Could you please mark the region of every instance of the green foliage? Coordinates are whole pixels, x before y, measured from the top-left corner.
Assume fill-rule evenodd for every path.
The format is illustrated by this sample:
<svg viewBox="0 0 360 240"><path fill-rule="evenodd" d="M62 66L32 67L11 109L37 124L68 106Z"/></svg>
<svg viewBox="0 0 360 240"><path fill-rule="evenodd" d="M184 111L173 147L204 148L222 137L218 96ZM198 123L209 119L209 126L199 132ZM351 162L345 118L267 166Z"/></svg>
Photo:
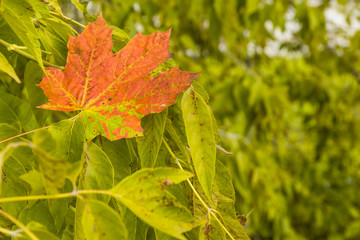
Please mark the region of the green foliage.
<svg viewBox="0 0 360 240"><path fill-rule="evenodd" d="M79 34L84 25L63 15L62 10L67 8L65 2L60 5L56 0L45 1L31 0L2 0L1 4L0 31L0 126L0 239L11 239L152 239L249 239L236 217L234 190L230 175L225 166L216 156L216 146L219 142L219 133L214 116L208 104L209 98L206 92L197 82L182 95L178 96L176 104L159 113L146 116L142 121L144 137L114 141L98 136L94 139L87 139L85 134L93 131L79 112L55 112L36 108L48 101L38 85L43 77L44 65L62 69L66 63L68 38ZM118 52L131 38L113 21L113 51ZM71 6L82 12L87 24L96 18L91 15L88 1L73 1ZM175 61L168 61L155 70L161 72L173 67Z"/></svg>
<svg viewBox="0 0 360 240"><path fill-rule="evenodd" d="M168 0L165 5L161 0L145 0L127 1L113 0L108 2L94 1L102 6L103 15L113 23L125 29L132 35L142 28L145 33L159 29L163 30L173 27L173 49L177 63L184 68L202 72L198 81L209 91L211 108L215 115L221 131L222 144L234 154L230 158L218 152L218 157L229 167L236 192L237 210L245 215L250 212L245 230L256 239L360 239L359 172L359 109L359 48L360 36L358 28L349 27L356 24L359 8L358 1L297 1L277 0L271 1L249 0L244 1L236 0L223 1L219 0ZM337 17L326 15L335 10L345 17L342 25L331 24ZM288 36L290 23L299 24L299 29ZM165 125L170 133L171 126ZM174 118L172 126L177 122ZM178 133L180 139L185 138Z"/></svg>

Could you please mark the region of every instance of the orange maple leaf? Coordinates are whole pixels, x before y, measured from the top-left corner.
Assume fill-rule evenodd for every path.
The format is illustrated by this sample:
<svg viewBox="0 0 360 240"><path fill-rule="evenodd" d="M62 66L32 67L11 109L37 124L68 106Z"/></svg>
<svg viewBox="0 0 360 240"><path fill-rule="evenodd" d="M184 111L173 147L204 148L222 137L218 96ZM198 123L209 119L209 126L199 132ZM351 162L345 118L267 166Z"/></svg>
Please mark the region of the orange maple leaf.
<svg viewBox="0 0 360 240"><path fill-rule="evenodd" d="M67 63L63 71L55 68L46 68L47 76L44 74L42 81L39 85L49 99L49 102L39 107L51 110L64 111L71 111L80 110L80 116L84 118L92 131L86 135L90 139L100 134L112 140L128 137L141 136L143 131L140 125L140 119L147 114L159 112L176 102L176 96L191 84L192 80L200 74L180 71L177 66L154 77L149 76L155 68L171 57L169 50L169 44L170 30L163 32L156 32L148 36L139 33L121 50L114 55L111 50L113 44L112 37L112 29L107 26L105 21L101 16L93 23L88 24L82 33L76 37L70 37L68 44L68 50Z"/></svg>

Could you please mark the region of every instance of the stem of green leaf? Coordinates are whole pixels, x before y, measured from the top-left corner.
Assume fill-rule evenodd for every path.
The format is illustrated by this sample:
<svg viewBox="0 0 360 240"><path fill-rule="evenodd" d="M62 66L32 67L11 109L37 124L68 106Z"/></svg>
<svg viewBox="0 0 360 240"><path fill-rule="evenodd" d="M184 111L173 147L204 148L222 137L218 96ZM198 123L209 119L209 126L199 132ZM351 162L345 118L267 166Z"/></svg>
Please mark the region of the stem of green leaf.
<svg viewBox="0 0 360 240"><path fill-rule="evenodd" d="M49 128L51 126L47 126L40 128L36 129L23 133L19 134L15 136L13 136L9 138L5 139L1 141L0 140L0 144L16 138L32 133L40 130Z"/></svg>
<svg viewBox="0 0 360 240"><path fill-rule="evenodd" d="M13 231L7 229L2 227L0 227L0 232L5 234L9 236L12 236L13 232Z"/></svg>
<svg viewBox="0 0 360 240"><path fill-rule="evenodd" d="M199 200L202 204L207 210L214 218L224 230L232 240L236 240L235 239L214 213L214 209L211 208L207 206L207 205L201 197L189 179L187 179L187 181L190 187L193 191ZM178 159L170 148L167 142L163 138L163 142L170 154L174 159L179 168L183 171L185 171L184 170Z"/></svg>
<svg viewBox="0 0 360 240"><path fill-rule="evenodd" d="M86 26L76 21L61 14L51 11L50 10L50 14L56 17L60 17L72 23L77 26L82 27L80 28L85 28Z"/></svg>
<svg viewBox="0 0 360 240"><path fill-rule="evenodd" d="M7 48L8 49L13 49L11 50L27 58L36 62L38 61L30 54L21 50L22 49L15 47L15 48L12 46L14 45L7 42L2 39L0 39L0 44ZM60 66L58 66L47 61L43 60L44 65L47 66L57 68L63 70L64 68Z"/></svg>
<svg viewBox="0 0 360 240"><path fill-rule="evenodd" d="M49 128L51 126L47 126L40 128L36 129L26 132L19 134L15 136L13 136L9 138L5 139L1 141L0 140L0 144L16 138L32 133L36 132L37 131ZM67 120L72 120L78 117L80 115L76 115L76 116L70 118Z"/></svg>
<svg viewBox="0 0 360 240"><path fill-rule="evenodd" d="M80 190L78 191L71 192L67 193L64 193L52 195L42 195L22 196L10 197L4 198L0 198L0 203L10 202L27 201L31 200L48 199L58 199L72 197L77 197L78 195L93 194L100 194L107 195L118 198L122 197L114 193L110 192L106 190Z"/></svg>

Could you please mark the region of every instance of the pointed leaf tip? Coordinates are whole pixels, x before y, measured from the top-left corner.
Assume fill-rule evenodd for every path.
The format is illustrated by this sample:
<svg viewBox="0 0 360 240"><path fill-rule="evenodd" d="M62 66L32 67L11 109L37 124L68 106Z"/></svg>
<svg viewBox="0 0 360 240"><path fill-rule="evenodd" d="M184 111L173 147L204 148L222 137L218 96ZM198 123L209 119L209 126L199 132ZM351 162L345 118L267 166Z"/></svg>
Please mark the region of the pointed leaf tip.
<svg viewBox="0 0 360 240"><path fill-rule="evenodd" d="M45 68L48 76L44 75L43 80L39 85L49 99L49 102L39 107L51 110L64 111L70 111L81 110L81 114L88 123L87 139L90 139L100 134L111 140L116 140L122 138L140 136L143 131L140 125L140 119L145 115L159 112L176 102L176 96L189 86L199 74L180 71L177 66L156 76L151 76L152 71L165 61L170 58L169 44L171 29L165 32L156 32L147 36L139 33L122 49L118 53L112 54L112 31L100 14L96 21L88 24L82 33L77 37L69 37L67 63L63 71L53 68Z"/></svg>

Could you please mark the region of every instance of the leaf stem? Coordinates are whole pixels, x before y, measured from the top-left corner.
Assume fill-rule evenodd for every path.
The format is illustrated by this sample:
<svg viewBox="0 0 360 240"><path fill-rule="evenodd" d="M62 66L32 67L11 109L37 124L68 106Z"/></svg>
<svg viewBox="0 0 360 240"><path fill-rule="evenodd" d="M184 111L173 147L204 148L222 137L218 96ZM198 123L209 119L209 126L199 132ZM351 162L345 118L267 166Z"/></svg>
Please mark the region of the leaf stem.
<svg viewBox="0 0 360 240"><path fill-rule="evenodd" d="M50 126L46 126L41 128L36 129L26 132L11 137L0 141L0 144L16 138L32 133L36 132L37 131L49 128L52 125L48 125ZM80 115L77 115L68 119L66 120L71 120L75 119Z"/></svg>
<svg viewBox="0 0 360 240"><path fill-rule="evenodd" d="M12 236L13 235L13 231L7 229L2 227L0 227L0 232L5 234L9 236Z"/></svg>
<svg viewBox="0 0 360 240"><path fill-rule="evenodd" d="M6 217L18 226L33 240L39 240L39 238L32 233L29 229L14 217L9 214L1 209L0 210L0 214L4 215Z"/></svg>
<svg viewBox="0 0 360 240"><path fill-rule="evenodd" d="M23 51L18 47L14 47L14 45L7 42L2 39L0 39L0 44L7 48L10 52L13 51L27 58L36 62L38 61L30 54L24 51ZM43 60L44 65L47 66L56 68L61 69L63 70L64 68L60 66L54 64L47 61Z"/></svg>
<svg viewBox="0 0 360 240"><path fill-rule="evenodd" d="M4 140L0 141L0 144L16 138L32 133L40 130L49 128L51 126L47 126L40 128L36 129L26 132L19 134L15 136L13 136Z"/></svg>
<svg viewBox="0 0 360 240"><path fill-rule="evenodd" d="M87 27L86 26L72 19L67 17L62 14L57 13L52 11L50 11L50 14L56 17L61 17L65 19L65 20L70 22L79 27L83 28Z"/></svg>
<svg viewBox="0 0 360 240"><path fill-rule="evenodd" d="M212 208L207 206L207 205L201 197L189 179L187 179L187 181L190 187L193 191L201 203L214 218L224 230L232 240L236 240L218 218L215 214L213 209ZM184 170L181 164L178 159L170 148L167 142L163 139L163 142L170 154L174 159L179 168L183 171L185 171Z"/></svg>
<svg viewBox="0 0 360 240"><path fill-rule="evenodd" d="M19 46L15 44L11 44L8 48L9 51L11 52L15 50L16 49L29 49L25 46ZM41 48L41 52L43 52L45 54L52 55L52 52L46 51L42 49Z"/></svg>
<svg viewBox="0 0 360 240"><path fill-rule="evenodd" d="M0 198L0 203L13 202L23 201L36 200L43 199L41 200L50 199L58 199L72 197L76 197L80 195L91 194L101 194L119 198L120 196L114 193L110 192L106 190L80 190L71 192L67 193L63 193L54 195L42 195L22 196L10 197L4 198Z"/></svg>

